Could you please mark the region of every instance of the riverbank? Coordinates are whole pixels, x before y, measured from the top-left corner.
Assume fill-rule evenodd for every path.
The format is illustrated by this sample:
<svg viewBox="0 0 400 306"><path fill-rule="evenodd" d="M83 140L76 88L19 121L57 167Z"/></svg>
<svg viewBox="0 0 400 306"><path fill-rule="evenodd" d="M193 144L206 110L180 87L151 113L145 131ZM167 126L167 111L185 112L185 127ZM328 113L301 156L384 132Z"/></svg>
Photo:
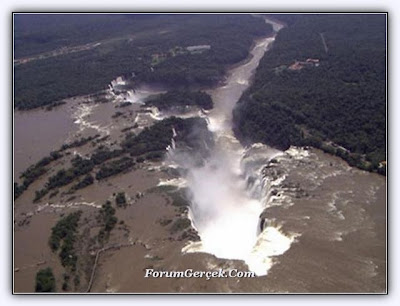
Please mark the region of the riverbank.
<svg viewBox="0 0 400 306"><path fill-rule="evenodd" d="M386 18L383 13L371 17L367 15L348 16L340 15L286 15L291 21L283 36L278 34L276 42L268 54L261 61L251 87L242 97L235 112L235 134L244 144L260 142L285 151L291 146L312 146L342 158L351 166L385 175L386 171L386 62ZM356 33L348 30L356 27L360 29ZM325 31L315 32L319 27ZM346 24L345 28L337 25ZM365 74L360 71L370 71Z"/></svg>
<svg viewBox="0 0 400 306"><path fill-rule="evenodd" d="M274 38L268 37L254 45L250 60L230 70L225 83L219 87L207 90L215 104L211 111L194 110L177 116L188 117L200 116L208 122L208 131L214 135L215 146L205 143L210 155L198 163L189 163L194 156L175 153L177 130L171 129L166 159L136 159L133 167L104 179L94 179L93 183L81 189L71 190L73 183L62 186L33 204L34 192L44 186L48 178L64 168L69 168L78 155L86 162L97 150L119 150L123 141L131 132L136 135L173 114L157 112L155 108L141 107L145 98L160 92L149 87L132 91L112 90L124 81L116 79L104 98L109 102L100 103L92 96L80 97L47 113L56 123L68 105L75 132L68 134L70 142L98 134L97 138L74 147L69 147L62 152L63 156L51 163L47 173L37 179L14 203L15 248L14 269L15 292L33 292L36 272L45 267L51 267L56 279L57 292L73 292L114 293L322 293L352 292L357 293L382 293L386 291L386 181L383 177L350 167L340 159L315 149L292 147L282 152L260 144L243 148L232 132L232 111L243 92L249 86L256 67ZM76 235L77 272L72 271L62 266L58 254L51 251L48 241L53 226L63 217L80 209L82 214ZM201 279L196 278L188 279L145 278L145 269L165 271L208 271L220 268L257 271L258 276L253 278ZM115 211L116 222L105 242L101 238L102 222L102 206L107 200ZM48 136L55 139L64 137L70 131L67 126L60 134ZM124 193L125 207L117 204L118 193ZM182 188L180 194L171 192L169 183ZM122 157L111 155L106 165ZM181 147L179 153L185 153L186 147ZM71 282L79 275L79 282ZM66 276L70 280L65 288ZM25 154L31 151L27 145ZM182 193L189 197L181 198Z"/></svg>

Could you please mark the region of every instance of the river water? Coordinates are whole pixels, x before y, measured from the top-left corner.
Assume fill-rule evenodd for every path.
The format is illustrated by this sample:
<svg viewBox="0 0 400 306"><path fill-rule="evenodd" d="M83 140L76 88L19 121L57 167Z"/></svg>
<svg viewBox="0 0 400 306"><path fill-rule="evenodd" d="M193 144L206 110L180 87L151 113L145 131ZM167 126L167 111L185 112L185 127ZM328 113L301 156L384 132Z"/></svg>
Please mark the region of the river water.
<svg viewBox="0 0 400 306"><path fill-rule="evenodd" d="M191 243L184 248L183 252L204 252L212 254L220 258L244 260L250 269L260 275L265 275L272 264L271 256L275 256L281 254L287 250L296 237L296 232L286 235L281 232L278 227L270 226L260 233L260 215L265 208L266 192L263 187L266 181L261 178L263 167L268 160L282 153L260 144L255 146L265 149L259 161L256 155L246 153L253 148L244 148L235 137L232 130L232 111L243 92L248 88L250 79L254 74L260 60L276 38L273 36L256 41L248 61L230 71L223 86L208 91L214 101L214 108L205 116L208 123L208 129L214 134L215 146L211 149L210 156L201 167L189 167L186 175L187 185L190 190L191 206L189 215L193 225L198 231L201 241ZM195 164L186 162L187 156L183 159L173 155L173 161L182 167ZM250 187L249 181L253 182Z"/></svg>
<svg viewBox="0 0 400 306"><path fill-rule="evenodd" d="M208 91L214 101L214 108L208 112L192 112L182 117L201 116L207 120L209 129L214 135L215 145L210 152L210 156L201 167L186 166L195 164L182 160L170 149L168 162L187 169L183 178L166 182L189 188L190 205L189 216L201 239L197 242L190 242L182 248L182 253L207 253L223 259L241 260L261 278L230 285L233 292L384 292L386 287L386 182L384 177L351 168L342 160L313 149L293 148L283 152L258 144L245 148L238 142L232 131L232 110L249 83L260 60L274 42L274 37L268 37L257 41L252 50L250 59L229 71L224 85ZM140 112L140 105L147 96L163 91L144 88L111 98L114 103L96 104L87 102L85 98L74 99L50 112L39 110L24 112L15 111L15 162L14 169L17 174L64 143L78 137L97 134L112 136L110 142L120 141L120 129L138 123L140 129L167 116L154 109L147 113ZM124 119L113 119L117 104L125 101L133 102L126 112L132 110L134 114ZM280 31L281 25L273 23L275 31ZM124 81L116 79L113 83L114 87ZM192 293L197 287L188 289Z"/></svg>
<svg viewBox="0 0 400 306"><path fill-rule="evenodd" d="M49 154L52 150L56 150L60 148L62 144L66 141L70 134L77 130L71 117L71 113L66 105L63 105L55 111L32 110L28 111L15 111L14 116L14 162L15 180L19 174L45 156Z"/></svg>
<svg viewBox="0 0 400 306"><path fill-rule="evenodd" d="M205 115L209 130L214 134L215 146L203 166L186 168L185 182L180 184L189 187L188 195L191 201L189 216L201 239L196 242L190 242L183 248L182 253L209 253L219 258L245 261L249 270L267 278L260 290L270 290L280 292L384 292L386 287L386 217L386 183L384 177L351 168L343 161L317 150L292 147L284 153L261 144L255 144L246 148L242 147L232 132L232 111L243 92L247 88L259 61L274 41L274 36L258 41L251 52L252 58L247 62L231 70L224 85L208 92L213 97L214 109ZM173 155L173 149L170 153L174 164L184 168L190 163ZM292 272L294 277L289 277Z"/></svg>

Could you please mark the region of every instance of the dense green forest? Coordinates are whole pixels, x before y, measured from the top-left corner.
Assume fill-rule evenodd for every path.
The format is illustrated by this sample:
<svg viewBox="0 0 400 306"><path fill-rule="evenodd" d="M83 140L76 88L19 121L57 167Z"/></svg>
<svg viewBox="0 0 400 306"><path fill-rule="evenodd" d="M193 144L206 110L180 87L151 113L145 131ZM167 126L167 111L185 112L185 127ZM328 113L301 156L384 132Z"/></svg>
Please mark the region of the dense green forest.
<svg viewBox="0 0 400 306"><path fill-rule="evenodd" d="M98 235L98 240L100 244L102 244L108 240L110 235L110 233L117 223L118 221L117 217L115 217L115 213L116 211L114 207L113 208L110 201L106 201L106 203L102 205L102 208L101 208L97 217L98 222L101 226L101 230L100 228Z"/></svg>
<svg viewBox="0 0 400 306"><path fill-rule="evenodd" d="M122 157L122 158L109 162L101 166L100 170L96 173L96 179L99 180L112 176L127 170L131 168L135 164L133 160L134 159L132 159L128 157Z"/></svg>
<svg viewBox="0 0 400 306"><path fill-rule="evenodd" d="M36 275L35 293L36 292L55 292L56 290L56 281L52 270L49 266L47 268L39 270Z"/></svg>
<svg viewBox="0 0 400 306"><path fill-rule="evenodd" d="M88 174L80 181L72 187L72 190L76 190L84 188L94 183L94 178L89 174Z"/></svg>
<svg viewBox="0 0 400 306"><path fill-rule="evenodd" d="M256 73L254 83L244 94L234 112L235 132L243 142L262 142L281 149L286 149L291 145L311 145L342 157L352 165L368 170L384 173L385 169L379 166L379 162L386 159L386 15L283 15L274 17L283 19L289 26L280 31L272 48L261 61ZM292 69L295 61L302 62L299 69ZM318 59L319 63L305 62L309 59Z"/></svg>
<svg viewBox="0 0 400 306"><path fill-rule="evenodd" d="M45 187L40 190L35 191L35 195L34 202L36 202L46 195L49 191L69 184L77 178L92 171L95 165L92 160L88 159L84 159L78 155L71 160L72 167L66 169L62 169L58 171L55 175L49 177L47 183L46 181Z"/></svg>
<svg viewBox="0 0 400 306"><path fill-rule="evenodd" d="M109 14L16 14L14 17L14 52L16 58L26 57L50 51L64 47L68 47L115 38L117 32L121 36L147 31L153 28L153 18L157 18L156 14L148 15L136 15L135 18L125 14L117 14L113 15Z"/></svg>
<svg viewBox="0 0 400 306"><path fill-rule="evenodd" d="M173 129L175 129L176 135L175 140L177 147L184 147L185 150L189 150L198 153L205 154L205 143L209 147L213 145L213 140L211 132L208 130L206 121L204 119L195 117L186 119L171 117L156 123L152 126L144 129L140 134L136 135L127 133L125 140L121 144L125 151L129 152L131 156L142 156L149 160L162 158L167 147L171 144L171 140L173 136Z"/></svg>
<svg viewBox="0 0 400 306"><path fill-rule="evenodd" d="M21 109L28 109L52 104L56 101L69 97L96 92L106 88L110 81L121 75L131 77L134 71L136 84L143 82L185 87L214 84L221 79L228 66L246 58L254 38L272 33L272 27L261 19L246 15L189 15L104 15L100 16L74 15L61 15L61 19L48 15L21 15L15 17L15 37L14 46L16 58L53 50L60 47L71 46L97 41L102 43L91 49L33 61L23 64L17 64L14 68L14 107ZM209 45L210 49L199 52L189 52L187 46Z"/></svg>
<svg viewBox="0 0 400 306"><path fill-rule="evenodd" d="M79 210L64 217L59 220L56 225L52 228L52 232L49 241L49 245L53 252L60 250L59 256L62 264L65 267L70 267L72 271L76 270L77 255L75 253L74 247L74 243L76 240L76 235L78 224L82 211Z"/></svg>
<svg viewBox="0 0 400 306"><path fill-rule="evenodd" d="M196 105L206 110L213 109L213 103L211 97L207 93L199 91L183 91L173 90L175 91L170 91L164 94L161 94L152 99L146 100L146 105L156 106L159 110L163 110L175 107L184 107L188 105Z"/></svg>

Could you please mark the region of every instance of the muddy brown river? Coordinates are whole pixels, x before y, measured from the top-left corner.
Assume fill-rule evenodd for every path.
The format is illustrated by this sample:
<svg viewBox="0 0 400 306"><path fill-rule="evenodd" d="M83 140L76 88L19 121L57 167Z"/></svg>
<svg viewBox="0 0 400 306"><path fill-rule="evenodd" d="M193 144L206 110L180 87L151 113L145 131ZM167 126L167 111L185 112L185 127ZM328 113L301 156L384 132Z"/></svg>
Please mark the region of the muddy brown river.
<svg viewBox="0 0 400 306"><path fill-rule="evenodd" d="M42 110L22 111L16 111L14 114L14 169L16 176L26 169L29 166L33 164L53 150L59 149L64 142L68 139L68 136L76 130L76 126L73 121L68 106L64 105L55 110L46 112Z"/></svg>
<svg viewBox="0 0 400 306"><path fill-rule="evenodd" d="M224 163L212 164L211 171L206 173L209 182L219 182L228 174L236 177L224 186L234 186L236 192L227 197L219 188L208 201L213 204L218 198L230 202L216 210L209 210L205 201L191 200L200 212L209 215L211 211L217 213L205 222L192 206L189 213L176 208L167 194L152 191L161 181L186 182L194 192L200 185L209 190L209 185L201 185L196 179L198 172L192 171L192 175L178 180L165 171L172 163L167 160L161 163L144 163L130 172L118 175L78 191L72 196L64 193L69 187L60 188L60 193L51 198L45 196L39 203L33 204L34 192L46 182L45 176L32 184L14 204L14 288L16 292L34 292L35 274L43 267L50 266L55 274L60 293L64 272L57 255L51 252L48 243L51 228L62 215L81 208L90 227L82 223L79 266L81 283L75 291L86 292L96 253L94 249L86 249L86 238L94 238L99 229L94 223L98 209L108 199L113 200L113 194L124 190L129 202L126 209L117 209L116 216L123 222L111 234L109 245L124 245L104 252L99 257L90 292L121 292L140 293L144 292L289 293L382 293L386 291L386 177L349 167L345 161L315 149L292 147L284 153L260 144L245 149L237 142L231 130L231 112L242 91L247 87L257 65L273 38L267 38L254 45L252 58L231 70L224 85L209 91L216 107L204 117L209 121L209 128L218 139L217 151ZM134 104L124 109L116 108L122 97L111 97L111 103L95 104L83 96L68 100L66 104L48 112L41 110L15 112L14 157L15 176L32 164L67 142L85 136L98 134L110 137L103 143L112 147L123 138L122 129L138 124L135 133L164 116L152 108L145 114L140 107L140 101L161 91L147 87L126 95ZM257 272L255 278L199 279L166 279L144 278L145 268L170 271L195 270L204 271L222 268ZM201 240L197 242L173 232L162 221L190 217L193 228L197 227ZM94 148L89 144L68 150L70 155L79 154L87 157ZM67 155L52 166L50 174L66 166L71 157ZM111 116L118 110L125 114L115 119ZM227 165L228 171L216 171L222 164ZM232 233L237 236L236 245ZM274 29L281 30L276 23Z"/></svg>

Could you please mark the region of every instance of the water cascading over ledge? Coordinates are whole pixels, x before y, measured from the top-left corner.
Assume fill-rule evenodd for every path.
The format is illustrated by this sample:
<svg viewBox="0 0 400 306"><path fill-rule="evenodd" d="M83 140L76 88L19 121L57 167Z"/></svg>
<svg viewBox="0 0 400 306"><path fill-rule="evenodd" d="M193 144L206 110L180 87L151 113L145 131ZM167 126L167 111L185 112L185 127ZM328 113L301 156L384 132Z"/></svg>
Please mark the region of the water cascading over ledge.
<svg viewBox="0 0 400 306"><path fill-rule="evenodd" d="M266 275L273 262L273 257L284 253L295 239L295 235L286 235L280 231L279 225L259 217L265 210L271 198L271 186L282 181L281 177L273 179L264 175L263 169L273 158L283 153L260 144L255 144L248 148L243 148L232 132L232 111L244 90L249 86L249 82L260 60L270 45L274 40L274 36L258 40L251 52L252 57L249 61L231 70L224 85L220 87L209 91L214 103L214 108L205 115L208 125L208 129L214 136L214 146L209 151L208 157L201 163L190 162L190 154L182 154L170 146L168 154L168 161L172 167L183 169L183 178L188 189L188 197L191 203L188 215L201 240L196 242L191 242L183 248L182 252L204 252L212 254L219 258L242 260L248 265L249 269L259 275Z"/></svg>
<svg viewBox="0 0 400 306"><path fill-rule="evenodd" d="M268 205L271 195L271 186L279 184L280 178L274 181L264 176L262 171L266 164L280 152L264 146L256 145L235 155L237 159L216 153L212 153L210 158L204 162L204 166L188 169L185 179L185 186L189 189L191 204L189 211L189 216L202 241L191 242L184 248L182 252L203 252L212 254L219 258L244 260L250 269L258 275L265 275L273 262L273 256L280 255L286 251L294 240L295 236L286 236L280 232L279 226L259 218ZM172 149L169 154L174 154Z"/></svg>

